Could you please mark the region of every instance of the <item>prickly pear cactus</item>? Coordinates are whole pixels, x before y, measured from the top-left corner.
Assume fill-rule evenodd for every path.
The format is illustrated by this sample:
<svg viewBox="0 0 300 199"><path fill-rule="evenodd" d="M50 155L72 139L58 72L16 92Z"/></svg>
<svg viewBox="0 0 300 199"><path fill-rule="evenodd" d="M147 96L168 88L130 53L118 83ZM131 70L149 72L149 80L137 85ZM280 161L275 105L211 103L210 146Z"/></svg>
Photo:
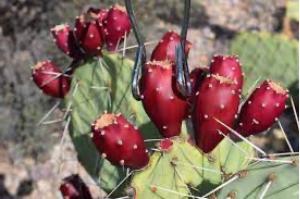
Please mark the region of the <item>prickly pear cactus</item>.
<svg viewBox="0 0 300 199"><path fill-rule="evenodd" d="M100 158L99 154L93 144L90 137L91 133L91 123L100 115L106 111L111 112L120 112L145 132L144 138L159 138L158 133L146 115L140 103L134 100L131 94L130 81L133 62L131 60L123 58L120 54L104 52L101 58L91 59L76 69L72 79L72 87L70 93L65 99L67 109L70 110L70 133L76 149L78 153L79 160L90 174L93 177L98 181L103 189L108 191L113 189L120 180L124 178L125 172L110 164L107 160Z"/></svg>
<svg viewBox="0 0 300 199"><path fill-rule="evenodd" d="M248 101L241 106L241 113L238 112L243 75L239 60L234 56L218 56L211 60L216 65L209 70L204 80L199 76L199 88L194 84L193 94L191 98L179 96L173 81L173 63L170 63L164 52L170 51L174 55L176 45L180 40L173 37L160 41L162 61L146 62L140 83L142 103L133 98L131 84L133 62L114 51L129 33L130 23L125 8L119 5L115 5L108 9L91 8L83 15L76 18L76 24L74 29L67 25L58 25L52 29L54 40L60 50L73 59L73 64L64 71L49 60L40 62L34 66L32 72L33 80L44 93L50 96L63 99L65 112L64 119L66 125L64 133L69 132L78 155L78 159L100 188L107 192L106 198L114 197L155 199L170 198L204 198L216 196L220 198L281 198L288 194L290 199L299 195L296 191L298 184L298 159L288 158L283 159L261 158L254 152L254 148L268 158L267 153L248 140L245 136L253 135L269 128L284 110L287 96L286 90L274 82L268 81L266 87L261 86L254 91ZM296 81L297 48L296 43L279 36L272 36L265 33L243 33L234 40L231 47L232 52L240 55L246 74L246 85L253 82L260 74L263 78L270 77L288 84ZM65 179L60 191L65 198L76 197L87 199L92 197L87 187L77 175ZM234 124L253 127L248 133ZM273 100L280 94L282 101ZM277 49L276 55L267 49ZM205 135L205 139L197 139L198 135ZM212 82L204 83L208 79L214 80ZM261 114L261 108L268 108ZM203 146L212 143L208 149ZM287 66L294 70L284 70ZM175 132L168 133L170 129ZM245 122L240 118L246 118Z"/></svg>
<svg viewBox="0 0 300 199"><path fill-rule="evenodd" d="M241 142L236 145L245 151L246 154L240 152L239 148L233 146L228 139L224 139L217 148L209 154L204 154L186 140L180 138L176 138L171 141L172 144L166 148L163 146L159 146L157 151L152 154L149 165L145 170L137 172L132 179L131 185L134 189L136 198L166 198L170 197L175 198L182 198L192 196L191 190L197 190L198 194L201 193L205 194L209 189L209 187L213 187L219 184L224 180L225 176L230 175L246 168L251 158L254 154L252 148L245 143Z"/></svg>
<svg viewBox="0 0 300 199"><path fill-rule="evenodd" d="M106 111L111 112L120 112L141 130L145 139L159 139L161 138L156 129L150 121L143 108L140 102L133 99L130 88L131 71L133 63L131 60L123 58L120 54L115 53L103 52L103 56L100 58L91 59L77 68L73 76L69 95L65 97L66 111L70 110L70 133L76 149L78 153L78 159L86 169L91 176L95 179L102 188L108 192L112 190L124 179L126 172L120 167L113 166L105 159L100 156L90 138L91 132L91 123L100 115ZM195 147L186 141L186 134L182 132L182 138L173 140L174 145L169 152L154 152L151 158L151 165L145 170L143 170L134 175L132 186L138 190L143 189L136 194L143 194L149 190L145 183L140 183L146 180L148 172L152 173L154 181L161 182L169 189L173 188L168 182L164 183L168 177L172 183L174 176L174 167L163 167L171 163L173 157L177 157L181 160L178 164L178 172L183 172L184 176L189 176L192 178L183 182L187 186L191 181L194 187L199 186L202 182L207 181L213 185L221 183L223 175L234 173L246 167L249 163L249 159L245 159L245 154L241 153L239 149L234 147L226 138L209 156L202 153ZM253 149L247 144L242 142L238 144L243 150L247 152L247 157L253 157ZM197 171L198 175L192 174L188 174L193 167ZM184 192L188 194L189 190L186 187L182 190L176 190L181 193ZM155 173L163 171L167 174L163 176ZM162 165L158 167L153 165Z"/></svg>
<svg viewBox="0 0 300 199"><path fill-rule="evenodd" d="M270 33L264 32L257 33L243 32L238 35L232 42L230 45L229 54L238 54L240 60L243 65L243 69L246 75L245 78L245 82L244 91L247 91L251 86L258 78L263 79L269 78L278 81L287 86L291 86L294 81L298 80L298 43L296 40L290 39L284 35L275 34L271 35Z"/></svg>
<svg viewBox="0 0 300 199"><path fill-rule="evenodd" d="M238 176L235 181L226 186L217 194L217 198L248 198L250 199L261 198L280 199L288 196L288 198L294 199L298 198L298 186L299 182L298 175L299 177L298 157L294 157L284 158L280 158L277 163L264 161L259 162L251 164L248 168L241 172Z"/></svg>

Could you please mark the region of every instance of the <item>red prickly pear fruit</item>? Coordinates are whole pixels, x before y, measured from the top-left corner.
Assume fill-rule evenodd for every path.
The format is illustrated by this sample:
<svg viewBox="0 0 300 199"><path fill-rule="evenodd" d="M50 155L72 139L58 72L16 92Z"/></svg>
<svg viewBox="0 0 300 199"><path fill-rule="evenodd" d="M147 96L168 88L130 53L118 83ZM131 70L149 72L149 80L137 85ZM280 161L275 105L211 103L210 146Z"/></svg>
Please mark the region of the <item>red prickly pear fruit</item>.
<svg viewBox="0 0 300 199"><path fill-rule="evenodd" d="M237 132L244 136L247 136L259 133L268 129L277 119L281 115L285 109L285 103L288 96L288 91L283 88L279 85L272 81L266 80L257 88L253 92L249 98L244 104L241 109L237 125Z"/></svg>
<svg viewBox="0 0 300 199"><path fill-rule="evenodd" d="M139 130L131 124L120 114L117 115L113 114L108 114L104 114L92 124L92 139L96 147L101 154L102 158L107 158L112 164L122 166L128 167L132 169L140 169L146 166L149 161L149 157L145 146L144 141Z"/></svg>
<svg viewBox="0 0 300 199"><path fill-rule="evenodd" d="M66 54L71 57L75 59L80 59L83 55L76 41L73 30L66 24L60 24L62 25L58 25L51 29L51 32L54 38L54 41L59 49Z"/></svg>
<svg viewBox="0 0 300 199"><path fill-rule="evenodd" d="M88 188L82 180L78 175L72 175L64 179L59 189L64 199L92 199L91 193L90 192Z"/></svg>
<svg viewBox="0 0 300 199"><path fill-rule="evenodd" d="M129 35L131 29L131 25L129 17L126 11L125 7L124 7L117 4L112 7L109 10L106 17L103 21L103 32L105 40L106 45L109 51L116 51L118 47L118 46L124 39L126 37Z"/></svg>
<svg viewBox="0 0 300 199"><path fill-rule="evenodd" d="M210 68L210 73L212 74L216 74L222 76L227 77L233 80L236 85L236 89L241 93L243 85L243 79L244 75L242 71L241 65L237 57L235 56L229 56L215 55L211 61Z"/></svg>
<svg viewBox="0 0 300 199"><path fill-rule="evenodd" d="M204 67L197 67L199 68L194 68L190 73L190 80L192 91L192 93L194 93L198 90L198 86L199 87L202 80L204 79L206 73L207 75L208 71L208 68Z"/></svg>
<svg viewBox="0 0 300 199"><path fill-rule="evenodd" d="M98 16L91 12L89 12L76 18L74 33L75 32L76 39L86 54L92 56L99 55L101 52L102 47L103 43L102 30L98 22L97 23Z"/></svg>
<svg viewBox="0 0 300 199"><path fill-rule="evenodd" d="M195 107L193 111L192 117L195 133L196 143L203 152L207 153L213 150L224 137L219 132L219 131L224 134L228 134L228 130L221 124L217 120L221 121L228 126L232 127L234 123L239 104L239 96L235 88L235 84L231 79L217 75L208 75L202 82L197 92L196 91Z"/></svg>
<svg viewBox="0 0 300 199"><path fill-rule="evenodd" d="M172 149L173 143L174 142L170 139L168 138L164 138L166 139L162 139L158 144L158 147L161 151L168 152Z"/></svg>
<svg viewBox="0 0 300 199"><path fill-rule="evenodd" d="M62 74L62 72L57 65L56 65L52 62L48 60L46 61L39 62L33 67L32 72L32 76L33 80L38 87L46 94L53 97L62 98L67 94L70 89L70 78L67 74Z"/></svg>
<svg viewBox="0 0 300 199"><path fill-rule="evenodd" d="M164 34L164 35L157 45L154 49L151 56L151 61L161 61L168 60L172 63L175 63L176 61L176 47L181 44L180 43L181 39L180 40L180 35L173 31L170 31ZM192 46L192 44L188 41L186 39L185 49L185 53L187 57L189 52L189 51Z"/></svg>
<svg viewBox="0 0 300 199"><path fill-rule="evenodd" d="M160 61L154 61L146 63L141 80L141 84L142 102L145 110L151 120L156 126L159 130L163 137L171 137L176 136L180 134L181 126L183 119L185 118L188 106L186 101L176 92L176 81L174 77L173 68L172 64L167 61L162 62Z"/></svg>

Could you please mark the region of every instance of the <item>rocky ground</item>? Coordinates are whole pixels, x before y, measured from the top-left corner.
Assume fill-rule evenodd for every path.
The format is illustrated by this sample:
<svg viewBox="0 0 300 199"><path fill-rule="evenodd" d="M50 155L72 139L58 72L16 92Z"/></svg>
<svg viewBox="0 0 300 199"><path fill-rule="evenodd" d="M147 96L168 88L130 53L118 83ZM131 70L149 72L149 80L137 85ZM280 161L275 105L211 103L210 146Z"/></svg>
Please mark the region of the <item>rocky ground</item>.
<svg viewBox="0 0 300 199"><path fill-rule="evenodd" d="M59 198L60 194L57 189L62 178L71 173L80 173L93 191L95 197L101 197L101 193L76 160L76 154L69 139L61 146L60 141L63 129L61 123L48 125L37 126L38 121L57 101L42 95L30 80L30 66L34 65L38 60L50 58L54 60L59 64L64 65L70 61L55 48L48 30L56 24L67 22L72 23L74 17L89 5L94 4L98 5L100 1L92 0L88 1L78 0L61 1L57 0L1 0L0 5L0 79L1 86L0 91L0 186L0 198L6 199L25 198L39 198L46 199ZM270 1L258 0L203 0L193 2L191 13L191 27L188 34L188 39L194 44L189 59L190 67L206 66L213 54L226 52L231 38L238 32L249 30L262 30L270 32L281 31L284 11L284 0L274 0ZM175 0L165 1L161 0L153 1L139 0L137 7L137 15L147 41L157 41L166 30L173 29L179 31L182 5ZM257 144L273 151L282 151L287 150L282 133L275 129L273 133L255 140ZM62 113L58 109L49 119L60 117ZM128 46L136 44L132 35L128 41ZM100 5L106 5L112 1L101 0ZM134 56L134 50L128 50L128 56ZM294 132L293 125L285 126ZM148 48L150 53L154 45L150 44ZM272 142L273 138L279 142ZM291 133L291 137L296 136Z"/></svg>

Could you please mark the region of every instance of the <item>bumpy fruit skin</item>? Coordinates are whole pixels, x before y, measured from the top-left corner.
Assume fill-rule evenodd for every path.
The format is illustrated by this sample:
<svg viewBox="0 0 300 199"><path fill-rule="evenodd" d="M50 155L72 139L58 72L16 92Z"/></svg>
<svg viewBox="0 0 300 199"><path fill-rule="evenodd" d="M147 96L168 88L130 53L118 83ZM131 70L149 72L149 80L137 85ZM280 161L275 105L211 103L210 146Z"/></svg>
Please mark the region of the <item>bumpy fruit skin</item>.
<svg viewBox="0 0 300 199"><path fill-rule="evenodd" d="M274 82L266 80L257 88L254 91L249 98L242 107L237 125L237 131L244 136L247 136L259 133L268 129L277 119L281 115L285 109L285 103L288 96L287 90L284 89L280 86Z"/></svg>
<svg viewBox="0 0 300 199"><path fill-rule="evenodd" d="M75 59L79 59L82 58L83 55L77 43L74 35L74 31L71 29L69 25L65 24L60 24L62 25L58 25L51 29L51 32L53 36L54 40L54 41L59 49L66 54L71 57Z"/></svg>
<svg viewBox="0 0 300 199"><path fill-rule="evenodd" d="M109 51L113 51L117 50L118 45L123 41L125 36L127 37L128 36L130 32L131 26L130 20L125 8L124 7L117 4L112 7L108 11L107 15L103 21L103 29L105 41L107 48Z"/></svg>
<svg viewBox="0 0 300 199"><path fill-rule="evenodd" d="M122 166L128 167L132 169L140 169L146 166L149 161L149 157L145 146L144 141L139 130L131 124L120 114L117 115L113 114L104 114L92 124L92 139L96 147L101 154L102 158L107 158L112 164Z"/></svg>
<svg viewBox="0 0 300 199"><path fill-rule="evenodd" d="M83 50L86 54L91 56L98 55L102 52L101 51L103 43L102 30L98 22L98 15L95 15L92 11L87 12L87 13L76 18L75 24L75 28L74 30L76 38L79 44Z"/></svg>
<svg viewBox="0 0 300 199"><path fill-rule="evenodd" d="M171 62L171 63L175 63L176 61L176 46L179 45L180 45L180 35L173 31L166 32L160 41L154 49L151 56L151 61L162 61L167 60ZM186 40L185 49L185 55L188 56L189 51L192 46L192 45L190 42Z"/></svg>
<svg viewBox="0 0 300 199"><path fill-rule="evenodd" d="M235 86L236 84L236 88L241 94L241 92L243 85L243 75L244 77L242 70L241 65L237 57L235 56L229 56L215 55L211 61L210 68L210 73L226 77L234 80Z"/></svg>
<svg viewBox="0 0 300 199"><path fill-rule="evenodd" d="M45 61L39 62L33 67L32 72L32 76L33 80L40 89L46 94L53 97L62 98L69 92L70 88L70 77L66 75L63 75L61 69L60 71L59 67L49 60Z"/></svg>
<svg viewBox="0 0 300 199"><path fill-rule="evenodd" d="M180 134L181 126L183 120L186 114L188 108L187 103L176 91L176 82L174 77L173 68L172 64L167 61L162 62L158 61L154 61L146 63L141 80L141 84L142 102L145 110L151 120L156 126L159 130L163 137L171 137L176 136Z"/></svg>
<svg viewBox="0 0 300 199"><path fill-rule="evenodd" d="M81 178L77 175L73 175L64 179L63 182L59 188L64 199L92 199L92 197L88 188L84 183Z"/></svg>
<svg viewBox="0 0 300 199"><path fill-rule="evenodd" d="M221 124L216 121L216 118L232 128L235 120L235 116L238 110L239 102L239 97L238 93L235 89L235 86L232 80L221 76L215 75L208 75L202 82L197 92L196 93L195 108L193 111L192 118L195 132L196 144L206 153L212 151L224 137L223 135L220 135L218 131L220 131L224 134L228 134L228 130Z"/></svg>

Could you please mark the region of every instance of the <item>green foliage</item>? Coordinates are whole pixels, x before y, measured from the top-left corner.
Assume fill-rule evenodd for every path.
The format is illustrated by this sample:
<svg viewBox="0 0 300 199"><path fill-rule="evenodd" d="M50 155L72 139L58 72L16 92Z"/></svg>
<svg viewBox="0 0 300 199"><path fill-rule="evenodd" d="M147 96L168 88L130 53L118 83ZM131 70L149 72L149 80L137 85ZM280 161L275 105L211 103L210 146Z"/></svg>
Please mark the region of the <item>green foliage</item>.
<svg viewBox="0 0 300 199"><path fill-rule="evenodd" d="M173 141L173 145L171 150L167 152L155 152L152 154L149 166L144 170L137 172L134 176L131 185L135 190L136 198L150 198L154 199L167 198L182 198L191 195L190 188L193 187L192 189L199 193L203 194L210 190L208 189L221 183L224 179L224 176L234 173L246 168L249 162L249 158L254 155L251 147L245 143L242 142L238 143L239 148L233 146L231 142L225 138L211 154L204 154L188 142L179 138L175 138ZM241 153L240 148L248 154Z"/></svg>
<svg viewBox="0 0 300 199"><path fill-rule="evenodd" d="M150 134L144 134L144 138L155 138L159 137L154 126L150 123L148 118L142 107L141 103L134 100L131 93L130 80L131 78L132 60L124 59L118 54L103 52L103 57L99 59L91 59L84 64L77 68L73 76L72 83L72 88L69 95L65 99L67 109L72 110L70 114L71 119L70 126L70 133L76 149L78 153L79 160L88 172L100 185L104 190L109 191L115 187L119 181L123 179L125 174L124 170L111 165L108 161L101 158L96 150L90 138L90 124L100 116L105 111L117 113L120 112L133 123L137 125L142 131Z"/></svg>
<svg viewBox="0 0 300 199"><path fill-rule="evenodd" d="M290 17L288 18L293 19L299 21L299 0L287 0L287 6L286 10L287 8L286 13L287 17Z"/></svg>
<svg viewBox="0 0 300 199"><path fill-rule="evenodd" d="M239 57L246 75L245 80L244 92L248 90L251 86L258 78L265 79L269 78L277 81L281 83L286 87L290 86L296 81L298 81L298 41L287 38L285 35L272 35L268 33L264 32L257 33L243 32L236 37L231 43L229 53L239 55Z"/></svg>
<svg viewBox="0 0 300 199"><path fill-rule="evenodd" d="M235 196L235 198L241 198L254 199L259 198L266 188L268 183L270 182L270 186L267 190L264 198L277 199L287 198L291 199L298 198L298 186L299 182L298 178L299 174L299 170L298 165L294 164L267 162L261 162L257 163L254 163L247 168L244 176L242 176L233 182L224 187L217 195L218 198L226 198L229 196ZM291 157L293 158L277 159L279 160L290 161L294 161L298 164L298 157Z"/></svg>

